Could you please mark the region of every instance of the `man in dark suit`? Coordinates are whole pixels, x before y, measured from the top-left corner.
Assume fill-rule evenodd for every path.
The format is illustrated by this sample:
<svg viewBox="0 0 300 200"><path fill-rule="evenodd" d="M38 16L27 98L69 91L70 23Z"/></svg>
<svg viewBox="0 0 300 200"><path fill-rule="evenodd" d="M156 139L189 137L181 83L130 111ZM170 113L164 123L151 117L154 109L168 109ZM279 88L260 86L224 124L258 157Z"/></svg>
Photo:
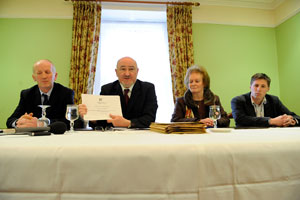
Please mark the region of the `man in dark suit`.
<svg viewBox="0 0 300 200"><path fill-rule="evenodd" d="M20 99L19 103L17 107L13 113L7 120L6 124L8 128L19 127L28 127L45 126L44 122L39 121L38 118L41 117L42 109L37 105L46 104L51 106L46 109L46 116L50 121L50 123L57 121L62 121L69 125L69 121L65 119L66 108L67 104L74 104L73 100L74 94L73 90L65 87L60 84L54 82L57 77L57 73L55 67L50 60L39 60L34 64L32 77L38 84L26 90L21 91Z"/></svg>
<svg viewBox="0 0 300 200"><path fill-rule="evenodd" d="M115 115L111 114L109 119L107 121L99 120L95 122L90 122L90 126L95 127L100 126L103 128L109 126L135 128L146 128L150 126L150 123L155 121L157 108L158 108L156 95L155 88L153 84L148 82L144 82L137 79L137 75L139 70L137 64L135 60L129 57L123 57L117 62L117 66L115 70L118 80L108 84L102 86L101 90L100 95L118 95L120 96L122 111L122 116ZM88 112L86 106L82 103L79 107L79 112L81 116L86 114Z"/></svg>
<svg viewBox="0 0 300 200"><path fill-rule="evenodd" d="M267 92L269 91L271 79L264 73L258 73L253 75L251 79L250 86L251 92L236 97L232 99L231 103L232 113L237 127L265 127L276 126L280 127L295 126L299 126L300 117L286 108L279 99L278 97L272 95L268 95Z"/></svg>

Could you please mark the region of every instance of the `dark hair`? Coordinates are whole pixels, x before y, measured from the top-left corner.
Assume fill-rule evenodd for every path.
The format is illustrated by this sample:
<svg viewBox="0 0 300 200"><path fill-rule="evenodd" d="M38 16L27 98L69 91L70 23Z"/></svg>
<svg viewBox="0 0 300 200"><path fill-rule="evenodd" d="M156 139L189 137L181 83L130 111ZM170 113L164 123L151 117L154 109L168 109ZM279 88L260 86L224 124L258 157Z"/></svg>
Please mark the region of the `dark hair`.
<svg viewBox="0 0 300 200"><path fill-rule="evenodd" d="M203 78L204 88L205 88L209 89L210 87L210 78L206 70L203 66L194 65L190 67L187 70L185 77L184 82L187 88L189 88L189 78L191 73L193 72L197 72L201 74L202 74Z"/></svg>
<svg viewBox="0 0 300 200"><path fill-rule="evenodd" d="M270 87L271 79L264 73L258 73L254 74L251 78L250 85L252 85L252 84L255 80L262 79L266 80L268 85L268 87Z"/></svg>

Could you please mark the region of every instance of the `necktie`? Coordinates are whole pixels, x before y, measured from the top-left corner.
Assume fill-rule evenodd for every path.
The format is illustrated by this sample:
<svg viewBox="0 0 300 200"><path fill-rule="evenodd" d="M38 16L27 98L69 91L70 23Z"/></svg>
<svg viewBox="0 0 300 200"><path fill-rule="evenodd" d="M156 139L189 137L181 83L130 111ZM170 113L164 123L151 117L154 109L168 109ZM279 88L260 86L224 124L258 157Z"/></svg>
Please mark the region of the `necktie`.
<svg viewBox="0 0 300 200"><path fill-rule="evenodd" d="M129 99L128 92L131 90L127 89L124 89L125 105L126 104L127 106Z"/></svg>
<svg viewBox="0 0 300 200"><path fill-rule="evenodd" d="M43 98L43 105L49 105L50 103L48 99L48 95L44 94L42 94Z"/></svg>

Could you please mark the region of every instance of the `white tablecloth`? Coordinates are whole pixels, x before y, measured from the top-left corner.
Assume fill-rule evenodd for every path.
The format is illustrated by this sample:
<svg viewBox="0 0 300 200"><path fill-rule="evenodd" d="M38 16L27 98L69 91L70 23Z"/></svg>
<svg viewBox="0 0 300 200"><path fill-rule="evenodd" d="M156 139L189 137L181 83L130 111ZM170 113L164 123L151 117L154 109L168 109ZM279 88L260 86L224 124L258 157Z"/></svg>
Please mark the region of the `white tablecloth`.
<svg viewBox="0 0 300 200"><path fill-rule="evenodd" d="M60 135L42 136L0 136L0 199L29 200L39 199L58 200L93 200L97 199L148 200L287 200L300 200L300 128L274 128L272 129L233 130L229 133L190 134L184 135L169 135L146 131L84 132Z"/></svg>

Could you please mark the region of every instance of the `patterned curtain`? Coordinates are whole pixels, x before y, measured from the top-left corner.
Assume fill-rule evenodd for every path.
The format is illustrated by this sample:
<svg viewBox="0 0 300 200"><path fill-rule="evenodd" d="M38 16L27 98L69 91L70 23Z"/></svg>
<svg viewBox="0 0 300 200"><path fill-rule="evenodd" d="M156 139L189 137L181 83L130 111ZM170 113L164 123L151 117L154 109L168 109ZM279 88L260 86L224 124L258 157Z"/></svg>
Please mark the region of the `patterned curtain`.
<svg viewBox="0 0 300 200"><path fill-rule="evenodd" d="M173 100L175 101L177 97L183 96L186 89L184 83L184 79L187 68L194 64L193 48L192 29L192 6L180 5L168 5L167 10L167 23L168 35L170 63L171 72L172 80Z"/></svg>
<svg viewBox="0 0 300 200"><path fill-rule="evenodd" d="M74 103L78 104L81 103L81 93L92 94L93 90L94 81L97 58L98 52L99 40L101 17L101 6L100 2L75 1L73 4L73 16L72 49L71 58L70 81L70 88L74 90L75 94Z"/></svg>

